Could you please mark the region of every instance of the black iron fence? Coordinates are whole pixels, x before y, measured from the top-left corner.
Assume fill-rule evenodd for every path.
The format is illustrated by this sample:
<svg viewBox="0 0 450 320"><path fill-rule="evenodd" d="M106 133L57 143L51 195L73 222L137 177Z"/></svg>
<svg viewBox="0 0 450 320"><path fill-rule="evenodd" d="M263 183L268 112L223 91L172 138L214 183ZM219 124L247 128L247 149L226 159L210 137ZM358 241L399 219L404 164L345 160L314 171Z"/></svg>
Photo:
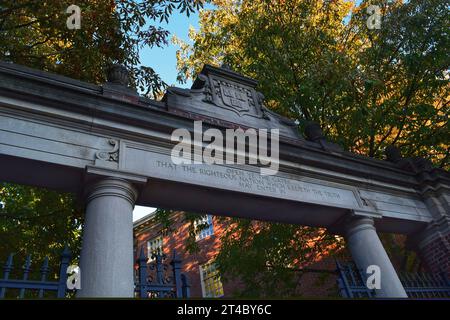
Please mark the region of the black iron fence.
<svg viewBox="0 0 450 320"><path fill-rule="evenodd" d="M68 276L67 271L71 258L71 253L67 247L62 251L59 273L59 277L57 281L49 281L48 278L50 272L48 256L45 258L40 268L40 280L35 280L29 279L31 268L31 255L28 255L23 266L21 267L22 275L21 279L17 279L11 278L11 274L14 269L13 259L14 255L10 254L6 262L3 267L3 277L0 281L0 298L17 298L32 297L41 298L50 297L46 294L51 293L58 298L63 298L66 296L67 288L66 284Z"/></svg>
<svg viewBox="0 0 450 320"><path fill-rule="evenodd" d="M399 273L399 277L409 298L450 298L450 279L443 273L434 274L420 273ZM366 283L366 277L364 273L356 267L354 263L341 263L337 261L336 262L338 277L337 282L340 296L346 298L375 298L375 291L367 288Z"/></svg>
<svg viewBox="0 0 450 320"><path fill-rule="evenodd" d="M55 297L60 298L69 297L69 290L67 286L68 275L67 270L71 260L71 254L67 247L62 251L58 280L49 280L50 271L48 258L45 258L39 269L39 279L30 279L31 269L31 256L27 256L24 266L14 268L14 255L10 254L3 267L3 276L0 280L0 298L40 298ZM165 254L157 253L152 254L150 258L144 254L144 250L142 248L137 260L135 289L136 297L143 298L190 298L190 286L187 278L182 272L182 262L174 250L170 263ZM450 279L443 273L436 274L416 273L400 273L399 277L409 298L450 298ZM366 283L366 275L352 263L343 263L336 261L337 272L338 276L337 282L340 295L345 298L375 298L375 291L367 288ZM22 272L20 277L11 277L13 269Z"/></svg>
<svg viewBox="0 0 450 320"><path fill-rule="evenodd" d="M138 280L136 284L136 292L139 298L189 298L190 294L190 286L187 277L181 273L182 266L181 261L174 249L172 258L170 263L166 263L167 258L166 254L156 253L151 254L151 259L150 263L142 247L138 260Z"/></svg>
<svg viewBox="0 0 450 320"><path fill-rule="evenodd" d="M71 259L71 254L67 246L62 253L59 271L59 277L55 280L48 280L51 271L49 267L49 261L47 256L40 267L39 279L30 279L30 271L32 270L31 255L27 256L23 266L14 266L14 255L10 254L3 267L3 276L0 280L0 299L7 298L17 298L21 299L26 298L65 298L73 296L73 291L68 289L67 283L68 279L68 269ZM166 255L162 254L152 254L150 263L148 258L142 250L137 262L135 291L136 289L136 297L143 298L189 298L190 294L190 287L187 277L181 273L182 266L182 262L174 252L170 263L165 263L167 259ZM13 270L16 276L12 278ZM17 276L18 272L21 272L21 276Z"/></svg>

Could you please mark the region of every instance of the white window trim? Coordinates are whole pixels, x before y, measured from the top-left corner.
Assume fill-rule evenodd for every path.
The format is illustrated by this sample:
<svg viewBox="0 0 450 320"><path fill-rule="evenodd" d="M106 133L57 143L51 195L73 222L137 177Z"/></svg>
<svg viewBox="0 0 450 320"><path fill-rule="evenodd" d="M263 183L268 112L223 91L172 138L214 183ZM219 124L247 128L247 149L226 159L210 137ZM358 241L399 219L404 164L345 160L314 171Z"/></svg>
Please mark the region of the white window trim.
<svg viewBox="0 0 450 320"><path fill-rule="evenodd" d="M203 298L207 297L205 295L205 286L204 282L202 266L201 265L199 266L200 280L202 292L202 296Z"/></svg>
<svg viewBox="0 0 450 320"><path fill-rule="evenodd" d="M159 237L161 240L160 250L161 252L159 253L163 254L164 239L165 238L161 235L154 237L148 240L147 241L147 248L148 262L151 262L155 260L151 258L152 254L153 254L150 249L150 242L151 242L158 239Z"/></svg>
<svg viewBox="0 0 450 320"><path fill-rule="evenodd" d="M210 223L208 229L210 228L211 228L211 234L207 235L203 237L200 237L201 233L206 231L207 229L202 229L199 233L195 235L196 241L199 241L208 238L213 235L214 235L214 229L213 216L208 214L206 219L207 219L206 223L209 220ZM198 223L194 222L194 227L196 231L197 225L197 224ZM203 217L202 219L201 218L203 224Z"/></svg>
<svg viewBox="0 0 450 320"><path fill-rule="evenodd" d="M199 265L200 280L202 292L202 297L205 298L220 298L224 296L224 292L223 295L215 297L206 297L206 292L204 280L203 274L203 270L202 265L201 265ZM220 279L219 281L221 282L222 288L223 293L224 291L223 284ZM210 264L214 262L207 262L203 264L203 265L208 264Z"/></svg>

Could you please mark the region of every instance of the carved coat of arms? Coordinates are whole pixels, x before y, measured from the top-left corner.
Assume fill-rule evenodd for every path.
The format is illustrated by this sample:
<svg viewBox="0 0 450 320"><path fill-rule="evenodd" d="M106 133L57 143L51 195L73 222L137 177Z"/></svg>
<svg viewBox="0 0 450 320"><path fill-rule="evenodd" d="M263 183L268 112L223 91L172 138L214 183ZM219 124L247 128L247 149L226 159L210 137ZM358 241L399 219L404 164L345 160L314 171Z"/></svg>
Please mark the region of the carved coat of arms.
<svg viewBox="0 0 450 320"><path fill-rule="evenodd" d="M224 105L232 109L238 113L241 114L245 113L249 111L253 101L250 101L249 94L246 89L241 87L221 80L218 84L219 89L221 98Z"/></svg>

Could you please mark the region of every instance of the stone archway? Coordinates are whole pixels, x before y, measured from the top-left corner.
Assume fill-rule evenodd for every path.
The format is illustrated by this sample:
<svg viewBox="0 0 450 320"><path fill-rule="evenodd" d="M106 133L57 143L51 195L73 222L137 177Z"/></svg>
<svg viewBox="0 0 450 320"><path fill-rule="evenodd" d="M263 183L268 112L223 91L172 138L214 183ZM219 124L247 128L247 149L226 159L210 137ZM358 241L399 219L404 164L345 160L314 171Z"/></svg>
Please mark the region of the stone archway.
<svg viewBox="0 0 450 320"><path fill-rule="evenodd" d="M312 125L306 130L306 138L299 135L293 122L266 109L262 95L255 90L257 82L227 69L205 66L190 90L170 87L161 102L141 97L118 79L111 78L123 73L111 73L108 83L98 86L12 64L0 63L0 164L3 169L0 173L0 180L45 187L79 194L86 201L86 224L84 232L81 265L85 285L80 292L80 296L131 297L133 293L132 264L133 255L132 230L132 209L135 204L198 211L213 211L218 214L323 227L346 236L353 258L362 270L375 263L382 269L382 288L376 292L379 297L407 297L375 231L407 234L422 252L432 269L437 265L449 269L449 222L450 176L448 172L434 168L423 159L401 159L392 149L387 161L366 158L345 151L325 139L319 127ZM226 130L231 128L278 129L280 134L279 171L276 175L262 177L259 173L260 167L252 165L235 166L211 164L172 165L170 155L174 144L170 134L180 127L194 133L194 121L202 121L204 129Z"/></svg>

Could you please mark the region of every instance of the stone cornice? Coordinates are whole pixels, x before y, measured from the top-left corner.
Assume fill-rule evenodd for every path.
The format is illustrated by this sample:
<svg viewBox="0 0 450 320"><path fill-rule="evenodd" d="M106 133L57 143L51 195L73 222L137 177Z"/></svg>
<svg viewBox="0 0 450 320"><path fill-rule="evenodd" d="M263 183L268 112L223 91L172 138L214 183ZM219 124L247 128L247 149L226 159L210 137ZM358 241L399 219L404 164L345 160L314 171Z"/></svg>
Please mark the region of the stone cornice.
<svg viewBox="0 0 450 320"><path fill-rule="evenodd" d="M59 117L58 112L65 110L75 114L86 115L90 122L86 121L84 125L92 127L100 126L100 119L142 128L169 134L176 128L182 127L193 131L192 118L185 113L175 111L171 113L164 103L141 97L126 99L104 94L101 86L94 85L64 77L8 63L0 62L0 91L3 96L39 103L54 107L55 117ZM408 189L420 191L417 173L403 169L390 162L365 157L344 151L336 151L324 150L318 142L282 137L280 144L280 160L314 168L320 168L343 176L360 177L363 184L370 186L373 182L377 182L400 186ZM230 123L204 116L205 128L212 127L223 129L234 125ZM438 180L450 181L448 172L434 168L433 173L438 176ZM126 139L126 131L112 127L102 129L108 129L120 138L122 134ZM81 120L73 118L74 125L78 125ZM32 113L40 114L40 110L36 109ZM145 134L141 134L142 140L146 139ZM232 71L224 70L227 74ZM68 122L73 120L67 117ZM232 72L234 77L238 75Z"/></svg>

